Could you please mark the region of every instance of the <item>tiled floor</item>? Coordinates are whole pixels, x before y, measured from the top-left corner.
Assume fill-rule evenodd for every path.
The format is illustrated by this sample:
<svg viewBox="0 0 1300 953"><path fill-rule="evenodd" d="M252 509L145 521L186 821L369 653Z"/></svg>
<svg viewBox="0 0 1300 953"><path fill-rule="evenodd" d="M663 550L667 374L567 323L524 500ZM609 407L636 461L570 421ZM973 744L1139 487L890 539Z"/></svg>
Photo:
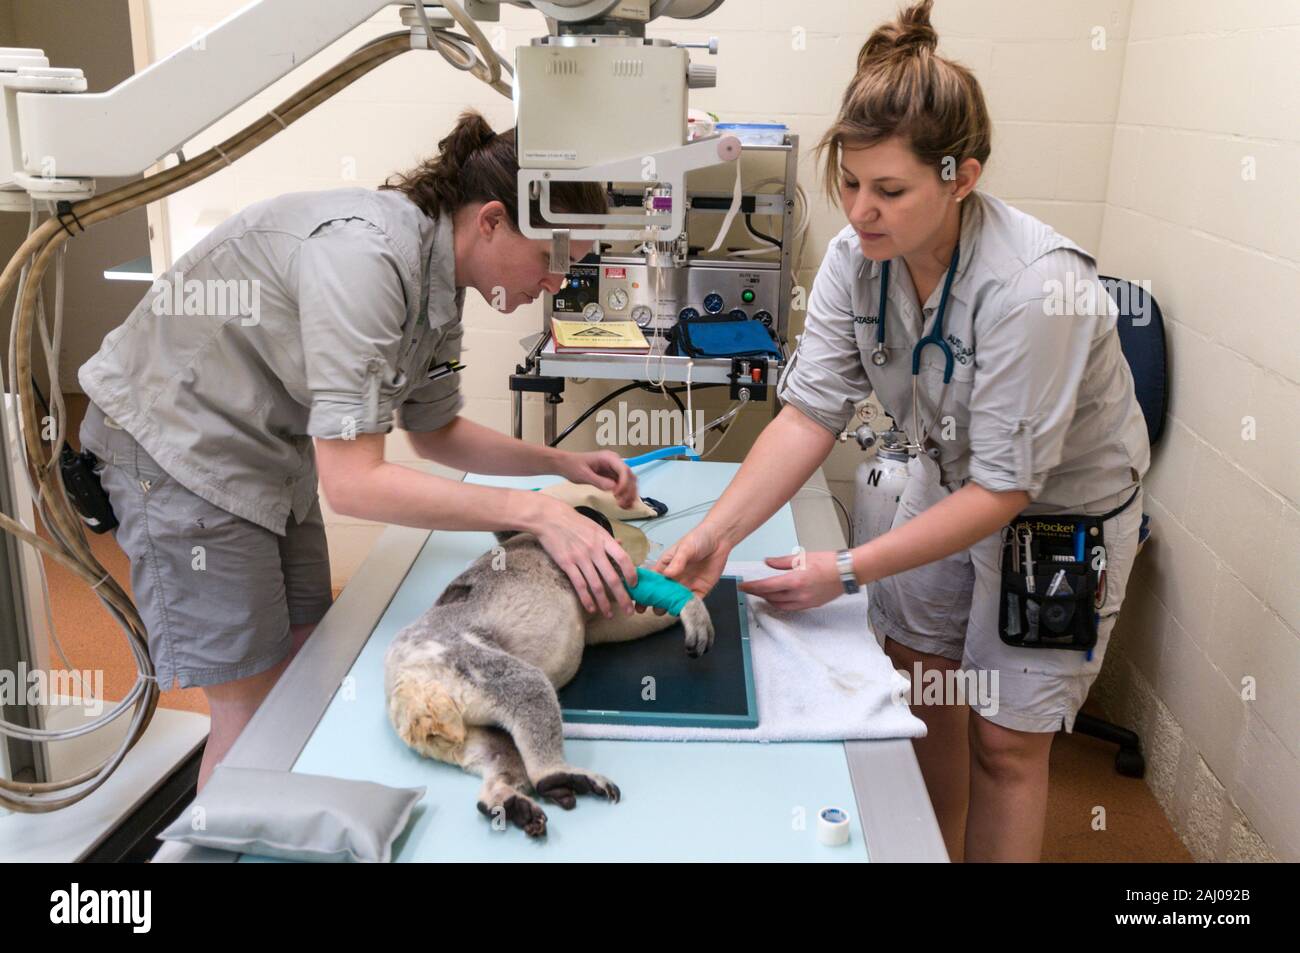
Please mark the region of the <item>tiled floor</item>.
<svg viewBox="0 0 1300 953"><path fill-rule="evenodd" d="M1080 735L1060 735L1054 743L1051 760L1049 804L1043 859L1049 861L1190 861L1190 855L1181 844L1144 781L1119 776L1113 769L1114 747ZM102 668L105 672L105 692L111 698L120 698L129 688L136 672L122 633L89 590L62 567L47 560L51 599L57 630L69 660L77 669ZM129 592L129 564L112 537L92 537L92 547L102 563ZM207 713L207 704L201 688L165 690L159 705ZM70 430L75 438L84 406L84 397L69 395L67 402L72 423ZM1096 806L1106 807L1106 830L1093 830Z"/></svg>

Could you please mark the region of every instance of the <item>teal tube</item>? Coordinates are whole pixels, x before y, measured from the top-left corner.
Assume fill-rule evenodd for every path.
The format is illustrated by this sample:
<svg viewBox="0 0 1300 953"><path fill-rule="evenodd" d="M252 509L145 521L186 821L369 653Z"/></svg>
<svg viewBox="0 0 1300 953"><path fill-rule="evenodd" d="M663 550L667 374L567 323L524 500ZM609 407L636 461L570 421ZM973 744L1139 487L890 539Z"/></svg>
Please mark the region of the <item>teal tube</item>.
<svg viewBox="0 0 1300 953"><path fill-rule="evenodd" d="M685 455L692 459L699 459L699 455L683 444L671 447L666 447L637 456L625 459L624 462L630 467L634 467L660 459Z"/></svg>

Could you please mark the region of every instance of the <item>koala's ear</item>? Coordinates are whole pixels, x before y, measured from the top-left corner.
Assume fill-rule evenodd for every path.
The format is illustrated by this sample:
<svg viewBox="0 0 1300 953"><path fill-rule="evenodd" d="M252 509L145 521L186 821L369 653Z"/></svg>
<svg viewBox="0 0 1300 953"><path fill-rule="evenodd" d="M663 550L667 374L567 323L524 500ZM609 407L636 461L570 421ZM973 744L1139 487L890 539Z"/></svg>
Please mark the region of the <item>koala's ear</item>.
<svg viewBox="0 0 1300 953"><path fill-rule="evenodd" d="M495 531L493 534L499 543L503 543L520 534L518 531Z"/></svg>

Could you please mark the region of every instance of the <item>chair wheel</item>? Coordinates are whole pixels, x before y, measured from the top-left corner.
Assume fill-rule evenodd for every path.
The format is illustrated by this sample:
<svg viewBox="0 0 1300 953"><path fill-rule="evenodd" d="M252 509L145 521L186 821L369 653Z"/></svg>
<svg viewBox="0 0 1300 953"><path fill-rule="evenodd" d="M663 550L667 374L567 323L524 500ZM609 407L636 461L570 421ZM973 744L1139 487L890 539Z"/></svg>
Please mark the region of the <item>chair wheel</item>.
<svg viewBox="0 0 1300 953"><path fill-rule="evenodd" d="M1125 776L1136 778L1143 778L1145 771L1145 760L1140 750L1136 748L1120 748L1117 753L1115 759L1115 766L1118 773Z"/></svg>

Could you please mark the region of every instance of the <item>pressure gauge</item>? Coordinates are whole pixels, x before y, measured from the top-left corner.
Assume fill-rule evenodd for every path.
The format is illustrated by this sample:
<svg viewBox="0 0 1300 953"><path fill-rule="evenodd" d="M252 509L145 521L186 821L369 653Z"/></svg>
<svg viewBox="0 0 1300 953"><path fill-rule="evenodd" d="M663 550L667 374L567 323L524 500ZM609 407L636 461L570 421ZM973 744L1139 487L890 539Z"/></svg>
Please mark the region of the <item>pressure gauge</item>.
<svg viewBox="0 0 1300 953"><path fill-rule="evenodd" d="M724 305L724 300L720 294L715 292L706 295L703 302L705 310L711 314L715 314L720 313Z"/></svg>
<svg viewBox="0 0 1300 953"><path fill-rule="evenodd" d="M650 307L643 305L639 305L633 308L631 316L633 320L639 327L644 328L648 327L653 321L653 312Z"/></svg>
<svg viewBox="0 0 1300 953"><path fill-rule="evenodd" d="M604 310L599 303L591 302L584 307L583 314L584 318L589 322L598 322L602 320L604 316Z"/></svg>
<svg viewBox="0 0 1300 953"><path fill-rule="evenodd" d="M611 311L621 311L626 308L629 300L627 291L622 288L612 288L607 296L607 302L608 306Z"/></svg>

